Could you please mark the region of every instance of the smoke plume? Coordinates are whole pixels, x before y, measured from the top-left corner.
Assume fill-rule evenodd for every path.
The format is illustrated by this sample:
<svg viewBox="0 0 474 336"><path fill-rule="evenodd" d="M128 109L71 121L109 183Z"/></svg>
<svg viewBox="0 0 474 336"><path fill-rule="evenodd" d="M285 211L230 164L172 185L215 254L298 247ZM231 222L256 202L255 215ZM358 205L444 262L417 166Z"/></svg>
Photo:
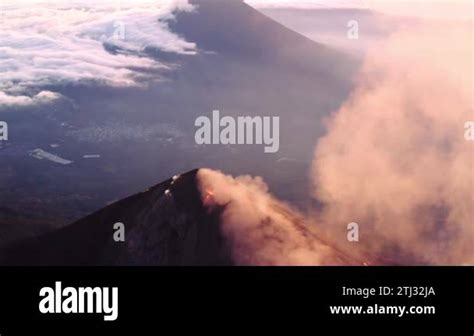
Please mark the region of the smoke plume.
<svg viewBox="0 0 474 336"><path fill-rule="evenodd" d="M221 219L221 232L228 244L235 262L240 265L329 265L352 264L357 263L352 258L345 256L340 252L319 240L310 230L305 222L305 218L293 209L272 197L268 192L267 186L260 177L242 176L235 178L207 169L201 169L198 173L200 188L204 204L209 207L218 206L225 206Z"/></svg>
<svg viewBox="0 0 474 336"><path fill-rule="evenodd" d="M383 44L369 52L352 95L328 122L328 132L317 145L313 170L315 198L323 204L323 210L319 215L319 224L329 236L343 237L348 223L355 222L360 226L360 250L403 263L440 264L461 264L474 262L474 190L473 145L464 139L464 122L473 119L472 90L472 55L471 46L472 30L461 26L451 27L446 23L439 27L432 24L398 32Z"/></svg>
<svg viewBox="0 0 474 336"><path fill-rule="evenodd" d="M229 243L238 264L267 265L314 265L361 264L360 260L370 263L407 264L474 264L474 187L473 144L464 139L464 123L473 119L471 30L459 25L451 27L446 23L441 27L431 24L398 32L384 43L369 51L351 96L327 121L327 133L317 144L312 172L314 184L314 197L319 207L304 216L271 196L261 178L242 177L234 178L209 170L199 171L203 201L208 206L218 205L225 206L222 216L222 233ZM348 224L354 222L359 225L359 242L347 242Z"/></svg>

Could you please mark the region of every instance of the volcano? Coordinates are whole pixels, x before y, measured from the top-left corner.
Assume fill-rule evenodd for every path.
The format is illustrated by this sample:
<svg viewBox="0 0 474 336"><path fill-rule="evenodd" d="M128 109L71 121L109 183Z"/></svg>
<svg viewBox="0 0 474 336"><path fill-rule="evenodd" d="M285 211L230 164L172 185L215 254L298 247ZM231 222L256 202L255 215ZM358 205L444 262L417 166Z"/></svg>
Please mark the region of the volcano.
<svg viewBox="0 0 474 336"><path fill-rule="evenodd" d="M169 179L145 191L115 203L62 229L45 235L19 242L6 248L1 254L2 262L9 264L60 265L94 265L99 264L146 265L150 264L158 265L205 264L225 265L231 263L228 253L223 247L223 241L218 230L218 212L208 214L203 207L196 183L196 169L180 176L176 181ZM114 223L124 223L126 242L117 242L113 240Z"/></svg>
<svg viewBox="0 0 474 336"><path fill-rule="evenodd" d="M177 175L147 190L112 204L62 229L43 235L18 242L0 250L0 264L9 265L79 265L83 266L100 265L165 265L169 266L184 265L237 265L241 264L236 256L230 237L223 232L224 219L222 215L229 205L216 203L212 199L214 194L211 190L201 191L198 170L193 170L181 175ZM360 262L331 247L331 260L327 263L332 264L356 265ZM296 220L290 224L292 230L296 230L302 237L309 238L323 245L306 226ZM114 236L114 223L123 223L125 230L125 241L115 241ZM285 208L276 206L274 210L278 216L291 217ZM252 260L243 264L253 264ZM267 225L271 220L265 219ZM255 251L247 251L248 255ZM258 227L250 229L256 231Z"/></svg>

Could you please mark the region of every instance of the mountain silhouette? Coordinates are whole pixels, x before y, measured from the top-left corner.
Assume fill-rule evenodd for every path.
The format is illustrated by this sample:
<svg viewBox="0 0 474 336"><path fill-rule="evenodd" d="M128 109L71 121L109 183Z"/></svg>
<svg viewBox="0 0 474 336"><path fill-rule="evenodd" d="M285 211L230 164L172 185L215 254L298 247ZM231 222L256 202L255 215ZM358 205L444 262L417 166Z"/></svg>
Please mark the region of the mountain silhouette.
<svg viewBox="0 0 474 336"><path fill-rule="evenodd" d="M62 265L81 266L104 265L152 265L156 266L197 265L234 265L239 264L233 257L231 244L222 233L222 213L228 205L205 206L199 187L197 169L184 174L175 176L147 190L112 204L64 228L42 235L15 243L0 250L0 265ZM361 263L334 248L333 257L339 264L356 265ZM302 223L295 222L291 224L306 237L310 236L319 241ZM115 223L121 223L125 229L122 240L117 240ZM279 212L280 216L290 216L284 208L275 207L274 211Z"/></svg>
<svg viewBox="0 0 474 336"><path fill-rule="evenodd" d="M219 232L219 210L209 214L203 207L196 182L196 169L181 176L175 181L169 179L143 192L117 202L62 229L37 237L29 239L13 244L0 252L0 264L31 265L196 265L227 265L232 263ZM123 223L125 230L125 242L114 241L114 223Z"/></svg>

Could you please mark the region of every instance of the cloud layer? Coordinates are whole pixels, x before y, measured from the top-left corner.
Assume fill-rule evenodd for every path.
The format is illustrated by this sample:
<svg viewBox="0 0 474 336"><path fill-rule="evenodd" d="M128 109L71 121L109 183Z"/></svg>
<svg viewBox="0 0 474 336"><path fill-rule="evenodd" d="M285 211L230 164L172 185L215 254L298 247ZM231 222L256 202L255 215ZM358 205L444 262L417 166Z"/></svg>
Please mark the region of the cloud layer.
<svg viewBox="0 0 474 336"><path fill-rule="evenodd" d="M182 39L168 30L167 21L173 19L174 10L190 11L194 8L184 0L138 1L70 1L3 1L0 5L1 12L0 29L0 105L23 105L57 98L56 94L45 92L41 93L43 87L72 83L92 81L113 86L129 86L138 85L140 76L144 76L143 70L158 69L166 66L146 57L144 53L145 47L157 48L163 51L181 54L194 54L197 46Z"/></svg>
<svg viewBox="0 0 474 336"><path fill-rule="evenodd" d="M41 91L38 93L31 96L19 95L10 95L0 91L0 107L11 106L23 106L44 104L55 100L60 98L59 94L49 91Z"/></svg>

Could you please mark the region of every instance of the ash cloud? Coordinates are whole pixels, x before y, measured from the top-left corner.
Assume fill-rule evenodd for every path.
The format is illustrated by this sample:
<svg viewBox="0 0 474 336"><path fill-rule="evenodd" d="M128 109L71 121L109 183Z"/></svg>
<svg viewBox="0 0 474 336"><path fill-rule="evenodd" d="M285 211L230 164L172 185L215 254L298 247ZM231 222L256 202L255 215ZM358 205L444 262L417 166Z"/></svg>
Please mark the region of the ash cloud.
<svg viewBox="0 0 474 336"><path fill-rule="evenodd" d="M319 240L307 224L305 217L290 207L269 194L267 186L260 177L242 176L234 178L217 171L202 169L198 171L199 185L204 204L208 207L223 206L224 210L221 216L221 232L228 244L235 262L240 265L336 265L357 264L357 261Z"/></svg>
<svg viewBox="0 0 474 336"><path fill-rule="evenodd" d="M378 45L369 51L353 94L328 122L328 132L317 145L313 170L315 198L324 205L323 210L317 214L320 227L335 240L344 234L347 223L356 222L360 225L361 240L356 253L376 254L406 264L474 264L474 185L473 146L463 138L463 126L465 121L473 119L471 30L468 26L431 23L395 33L382 45Z"/></svg>

